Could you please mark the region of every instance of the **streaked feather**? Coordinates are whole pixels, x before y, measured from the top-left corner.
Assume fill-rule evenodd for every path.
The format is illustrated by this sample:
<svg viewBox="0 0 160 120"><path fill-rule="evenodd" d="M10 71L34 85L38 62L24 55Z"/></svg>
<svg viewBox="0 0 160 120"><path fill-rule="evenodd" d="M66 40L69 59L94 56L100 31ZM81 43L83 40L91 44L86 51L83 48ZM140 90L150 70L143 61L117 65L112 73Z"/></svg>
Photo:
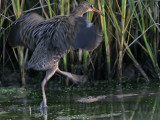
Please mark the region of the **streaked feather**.
<svg viewBox="0 0 160 120"><path fill-rule="evenodd" d="M44 18L43 18L37 14L35 13L31 13L27 14L21 17L15 21L11 29L8 39L9 44L13 47L22 46L24 46L32 50L34 50L36 46L37 43L36 34L39 34L36 31L37 25L43 21L44 21Z"/></svg>
<svg viewBox="0 0 160 120"><path fill-rule="evenodd" d="M31 13L23 16L18 19L13 26L10 33L9 38L9 42L12 46L16 47L17 45L24 46L34 51L32 56L30 60L26 65L26 69L32 68L37 70L41 70L50 69L50 67L52 67L51 63L55 63L52 61L54 60L58 61L64 54L68 52L72 49L79 49L92 50L96 48L100 43L101 42L101 38L98 31L94 26L92 23L86 21L83 17L67 16L56 16L50 19L45 20L37 14L33 13Z"/></svg>

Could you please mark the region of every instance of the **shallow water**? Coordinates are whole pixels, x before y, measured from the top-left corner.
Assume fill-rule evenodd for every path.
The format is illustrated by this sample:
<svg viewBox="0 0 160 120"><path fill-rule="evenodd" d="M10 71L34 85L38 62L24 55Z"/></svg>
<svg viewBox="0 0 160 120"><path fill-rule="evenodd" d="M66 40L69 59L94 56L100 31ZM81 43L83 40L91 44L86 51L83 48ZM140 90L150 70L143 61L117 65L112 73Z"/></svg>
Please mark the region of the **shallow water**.
<svg viewBox="0 0 160 120"><path fill-rule="evenodd" d="M14 89L13 93L6 94L1 91L0 96L0 120L44 120L74 120L160 120L160 89L158 88L155 89L151 88L136 89L128 90L123 90L119 87L113 90L108 90L102 87L94 88L87 88L71 89L47 90L48 105L48 109L42 111L38 110L38 108L42 99L41 96L41 91L32 89L26 90L22 90L19 88Z"/></svg>

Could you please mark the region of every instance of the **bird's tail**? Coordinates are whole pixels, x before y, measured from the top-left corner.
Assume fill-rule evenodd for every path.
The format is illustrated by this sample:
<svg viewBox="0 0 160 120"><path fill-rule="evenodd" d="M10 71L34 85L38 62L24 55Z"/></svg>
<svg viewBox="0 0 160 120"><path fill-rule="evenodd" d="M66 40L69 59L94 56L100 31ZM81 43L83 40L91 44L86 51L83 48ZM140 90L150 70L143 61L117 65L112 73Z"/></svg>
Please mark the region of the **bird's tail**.
<svg viewBox="0 0 160 120"><path fill-rule="evenodd" d="M20 23L15 23L17 22L13 23L11 30L9 34L7 42L13 47L22 46L24 45L20 34L21 30L21 28L19 24Z"/></svg>

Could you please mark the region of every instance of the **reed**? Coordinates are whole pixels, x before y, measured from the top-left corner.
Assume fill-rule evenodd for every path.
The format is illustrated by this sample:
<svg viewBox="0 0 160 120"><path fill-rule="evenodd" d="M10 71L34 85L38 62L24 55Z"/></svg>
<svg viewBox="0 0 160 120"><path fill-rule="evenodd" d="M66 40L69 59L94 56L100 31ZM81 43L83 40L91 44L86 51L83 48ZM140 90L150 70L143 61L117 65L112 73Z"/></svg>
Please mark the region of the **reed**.
<svg viewBox="0 0 160 120"><path fill-rule="evenodd" d="M128 7L127 12L128 10L127 14L126 23L125 32L126 30L128 34L129 34L127 38L127 41L124 42L124 46L127 48L128 46L129 41L131 36L131 32L132 26L131 28L133 21L133 14L130 7L129 9ZM127 50L127 54L133 62L134 65L139 71L146 80L147 82L150 81L149 78L145 72L142 68L141 66L136 59L130 48L128 48ZM123 50L123 54L125 54L125 50Z"/></svg>
<svg viewBox="0 0 160 120"><path fill-rule="evenodd" d="M96 1L92 0L87 0L102 11L105 17L101 17L93 12L90 12L84 15L85 18L90 21L95 23L101 29L104 36L104 41L98 49L92 54L91 58L95 58L93 63L98 63L95 70L98 68L105 69L106 73L102 73L108 77L102 77L102 79L113 79L116 75L118 79L119 78L118 82L121 83L123 79L123 67L124 60L127 64L133 64L146 81L151 81L152 78L160 79L160 71L158 57L159 59L159 31L160 33L159 24L159 1L155 1L149 0L150 1L132 0L125 0L121 1L115 0L100 0ZM13 16L16 16L16 19L22 15L23 15L23 7L26 11L31 11L41 13L47 18L50 18L56 15L62 15L69 14L70 10L74 9L77 4L77 1L65 0L58 1L54 0L39 0L39 2L35 4L34 2L27 2L24 0L11 0L12 2L11 7L8 7L10 2L7 2L7 5L2 9L2 13L0 18L0 22L1 28L0 38L6 38L5 34L9 32L9 25L14 21ZM72 50L69 55L65 55L62 62L63 64L63 68L66 72L70 69L75 71L74 68L75 64L79 63L84 66L79 68L85 70L82 72L89 71L89 67L88 66L90 62L89 56L89 52L80 50L78 55ZM21 72L21 76L22 84L25 84L25 79L24 64L27 60L28 54L28 50L18 46L18 49L13 50L14 57L10 59L16 59L17 63L11 62L14 64L18 64ZM2 56L3 60L2 64L4 65L6 57L6 52L7 48L5 46L6 40L0 39L0 47L3 51ZM98 76L97 71L91 70L96 77ZM133 62L131 63L123 58L128 58ZM149 63L143 62L143 56ZM41 5L42 9L37 9L34 7L40 7ZM97 56L101 53L101 57ZM43 7L45 4L48 7ZM150 70L153 75L150 75ZM78 2L80 2L84 0L79 0Z"/></svg>
<svg viewBox="0 0 160 120"><path fill-rule="evenodd" d="M48 6L49 14L50 18L52 18L53 17L52 10L50 2L50 0L47 0L46 2Z"/></svg>
<svg viewBox="0 0 160 120"><path fill-rule="evenodd" d="M61 15L64 15L65 14L65 10L64 6L65 8L64 3L66 1L62 0L60 2L61 10L60 11ZM67 70L67 55L64 55L63 60L63 67L66 72Z"/></svg>
<svg viewBox="0 0 160 120"><path fill-rule="evenodd" d="M4 68L5 60L6 54L5 56L6 49L5 45L6 45L5 35L5 31L3 31L3 28L0 28L0 38L4 37L3 38L3 41L0 41L0 43L2 46L2 51L3 59L1 56L2 59L2 63ZM7 7L2 8L4 7L0 7L0 10L3 10L4 8L4 13L3 11L4 16L6 16L7 8ZM0 25L1 27L4 23L5 17L1 17L0 21ZM5 3L4 6L7 6ZM1 58L0 60L1 62Z"/></svg>
<svg viewBox="0 0 160 120"><path fill-rule="evenodd" d="M153 43L148 40L149 39L146 34L143 34L143 38L145 45L144 43L145 47L146 51L147 49L147 54L148 54L151 60L156 72L157 72L158 77L160 80L160 76L159 67L157 61L156 54L153 53L158 51L157 50L158 49L155 49L155 51L154 52L152 48L155 48L156 48L157 45L157 40L154 44L154 45L151 44ZM133 11L137 20L139 27L139 28L142 34L143 33L144 33L147 27L148 27L150 26L146 23L151 22L152 22L152 21L150 18L148 22L146 18L145 20L145 15L143 14L147 14L143 10L142 3L143 2L138 0L137 4L138 4L139 9L140 13L140 16L138 15L137 10ZM135 5L133 0L131 0L131 8L135 8ZM153 5L153 1L151 1L152 3ZM154 46L155 44L155 47Z"/></svg>
<svg viewBox="0 0 160 120"><path fill-rule="evenodd" d="M115 32L116 30L116 34L118 49L118 59L117 57L118 61L118 78L119 78L118 82L121 83L122 81L122 70L123 58L123 54L124 44L126 37L126 32L128 31L125 31L126 21L126 2L128 1L124 0L122 1L121 6L121 8L118 1L119 0L116 0L116 4L118 11L120 14L120 16L117 16L121 18L119 20L115 14L114 10L111 5L113 4L111 3L113 2L109 1L108 10L113 21Z"/></svg>
<svg viewBox="0 0 160 120"><path fill-rule="evenodd" d="M72 49L69 54L69 58L70 64L69 63L71 71L74 72L74 58L75 60L74 55L74 51ZM70 14L70 9L71 5L70 4L70 0L67 0L67 14Z"/></svg>
<svg viewBox="0 0 160 120"><path fill-rule="evenodd" d="M158 106L157 103L157 97L154 102L154 104L151 112L150 119L150 120L154 120L154 117L153 119L157 106Z"/></svg>
<svg viewBox="0 0 160 120"><path fill-rule="evenodd" d="M106 12L105 14L106 10L106 5L105 7L106 3L105 0L101 0L101 1L102 2L98 1L100 11L101 9L102 11L104 16L103 18L101 15L101 23L102 31L104 34L105 47L106 55L107 70L107 75L110 82L111 82L111 68L110 53L110 46L108 38L107 29L106 16ZM102 10L101 8L100 6L102 6Z"/></svg>
<svg viewBox="0 0 160 120"><path fill-rule="evenodd" d="M117 53L118 55L117 60L118 58L118 67L119 75L118 73L119 79L119 83L121 83L122 74L122 70L123 58L126 51L125 51L128 47L127 54L131 59L133 62L135 66L141 73L145 78L147 82L149 79L145 72L144 71L141 66L137 61L133 54L131 49L129 49L128 44L133 37L135 35L132 35L131 31L136 33L137 31L138 30L133 31L131 30L133 25L133 21L134 19L133 15L135 15L139 26L140 26L140 29L143 34L144 41L146 48L141 44L139 43L137 43L141 45L142 49L145 49L149 55L149 56L151 59L155 69L155 72L156 70L159 77L159 72L158 74L159 68L158 63L157 63L149 41L147 40L147 36L143 33L147 31L145 24L147 27L147 23L150 23L151 21L150 19L146 19L149 21L144 21L143 9L141 5L140 5L141 7L140 14L137 13L137 7L140 3L138 2L136 6L134 2L135 1L129 1L130 7L127 7L126 4L128 2L124 1L120 2L120 3L116 0L117 9L118 9L119 16L116 15L114 10L112 6L111 7L112 3L111 1L108 6L108 10L112 20L113 20L113 26L115 30L115 32L117 43L117 48L119 52ZM141 18L141 21L140 20L139 18ZM126 48L124 48L125 45ZM121 19L118 18L120 17ZM121 4L121 8L120 6ZM157 45L156 43L155 45ZM157 51L156 49L155 51ZM142 24L141 22L142 21Z"/></svg>
<svg viewBox="0 0 160 120"><path fill-rule="evenodd" d="M23 86L25 86L26 85L25 76L24 64L26 59L27 59L27 52L26 53L25 57L26 56L25 58L24 55L24 48L22 47L18 47L17 50L17 55L15 56L18 56L18 61L17 61L19 66L20 72L20 77L22 85ZM16 17L17 20L19 17L20 17L23 10L24 9L22 9L24 4L24 0L22 1L22 5L20 4L20 0L12 0L12 4L14 13Z"/></svg>

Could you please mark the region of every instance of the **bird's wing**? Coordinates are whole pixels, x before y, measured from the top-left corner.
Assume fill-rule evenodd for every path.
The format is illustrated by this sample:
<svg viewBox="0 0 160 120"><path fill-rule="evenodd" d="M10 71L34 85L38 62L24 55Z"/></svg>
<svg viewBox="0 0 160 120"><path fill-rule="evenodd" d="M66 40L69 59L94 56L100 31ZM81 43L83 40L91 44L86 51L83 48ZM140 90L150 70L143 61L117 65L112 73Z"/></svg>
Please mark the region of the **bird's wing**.
<svg viewBox="0 0 160 120"><path fill-rule="evenodd" d="M43 18L37 14L35 13L29 13L22 16L13 23L10 33L8 37L8 41L9 43L12 47L23 46L30 48L32 50L34 50L36 46L37 38L36 39L36 34L38 34L38 31L36 29L38 24L44 21L44 18Z"/></svg>
<svg viewBox="0 0 160 120"><path fill-rule="evenodd" d="M94 50L100 44L102 40L102 36L96 27L91 23L87 21L82 17L77 17L73 19L72 19L68 16L58 16L53 18L53 23L50 24L56 24L55 27L50 27L46 29L50 29L50 35L52 35L50 39L49 49L53 51L56 50L57 50L64 53L71 49L80 49L89 50Z"/></svg>
<svg viewBox="0 0 160 120"><path fill-rule="evenodd" d="M41 22L35 30L39 31L38 36L39 41L33 53L31 58L27 64L25 66L26 69L30 69L31 68L37 70L42 70L51 69L55 63L56 62L58 62L61 57L69 50L71 49L72 45L72 40L73 40L72 36L76 36L72 34L74 34L73 28L74 29L72 24L68 21L68 16L57 16L50 19Z"/></svg>
<svg viewBox="0 0 160 120"><path fill-rule="evenodd" d="M31 68L35 70L43 70L52 69L54 65L58 62L61 57L58 52L58 51L55 50L53 53L53 51L49 51L48 48L48 44L49 40L47 40L48 38L47 39L46 37L46 41L43 40L39 42L39 43L36 47L30 59L25 65L25 69L28 70L26 69L31 69Z"/></svg>
<svg viewBox="0 0 160 120"><path fill-rule="evenodd" d="M58 16L54 17L55 18L48 20L51 21L50 24L47 29L48 29L49 35L46 36L49 36L50 34L50 40L48 50L50 51L54 51L58 50L61 54L65 53L71 49L72 48L72 44L75 37L76 31L76 25L75 27L74 23L71 23L70 18L67 16ZM50 27L51 25L55 27ZM49 24L49 23L50 22L46 23ZM74 20L73 22L75 22Z"/></svg>
<svg viewBox="0 0 160 120"><path fill-rule="evenodd" d="M88 51L93 50L98 47L98 46L101 42L102 40L102 36L100 32L98 30L93 24L94 23L89 22L82 17L78 17L76 18L77 28L78 26L77 30L78 29L76 33L75 39L73 40L73 44L72 44L74 49L79 49L90 50Z"/></svg>
<svg viewBox="0 0 160 120"><path fill-rule="evenodd" d="M24 46L29 48L32 50L34 50L40 41L46 39L50 41L49 44L48 49L52 51L58 50L59 52L63 52L63 53L71 49L79 49L92 50L96 48L100 43L102 41L100 33L95 26L91 23L87 21L82 17L78 17L73 20L71 20L69 16L58 16L51 18L53 19L46 20L37 14L35 13L30 13L23 16L16 20L12 27L8 38L8 42L14 47L19 46Z"/></svg>

